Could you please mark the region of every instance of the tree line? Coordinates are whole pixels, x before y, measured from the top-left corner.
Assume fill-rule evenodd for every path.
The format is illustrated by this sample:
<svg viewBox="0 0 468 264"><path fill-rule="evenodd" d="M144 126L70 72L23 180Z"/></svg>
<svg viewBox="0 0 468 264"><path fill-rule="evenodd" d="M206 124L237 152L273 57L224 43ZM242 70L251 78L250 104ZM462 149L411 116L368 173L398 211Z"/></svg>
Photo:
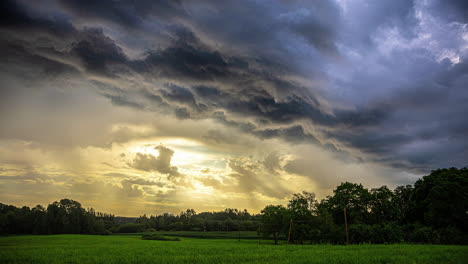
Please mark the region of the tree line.
<svg viewBox="0 0 468 264"><path fill-rule="evenodd" d="M196 213L192 208L178 214L143 215L138 218L124 218L98 212L92 209L84 209L79 202L68 199L64 199L50 204L45 208L39 205L33 208L0 204L0 234L60 234L64 233L89 234L131 233L149 231L256 231L265 238L271 238L277 243L281 240L291 243L323 243L342 244L346 243L346 224L348 225L349 243L393 243L408 242L423 243L468 244L468 168L438 169L418 180L414 185L398 186L393 191L385 186L369 189L360 184L345 182L335 188L333 194L318 202L314 193L309 192L295 193L286 205L268 205L258 214L250 214L247 210L227 209L217 212L206 212Z"/></svg>
<svg viewBox="0 0 468 264"><path fill-rule="evenodd" d="M314 193L305 192L294 194L287 206L277 205L266 206L262 211L262 219L260 230L262 234L273 237L276 244L281 238L293 243L303 243L307 240L313 243L323 243L344 244L346 240L345 209L350 243L398 243L403 242L453 244L468 244L468 168L457 169L451 168L434 170L431 174L420 179L413 185L399 186L392 190L384 186L379 188L367 189L360 184L346 182L341 184L334 189L333 194L320 201L316 201Z"/></svg>
<svg viewBox="0 0 468 264"><path fill-rule="evenodd" d="M92 209L84 209L79 202L68 199L63 199L58 202L51 203L46 208L40 205L32 208L25 206L20 208L10 205L0 203L0 234L109 234L110 230L114 225L114 215L97 212Z"/></svg>

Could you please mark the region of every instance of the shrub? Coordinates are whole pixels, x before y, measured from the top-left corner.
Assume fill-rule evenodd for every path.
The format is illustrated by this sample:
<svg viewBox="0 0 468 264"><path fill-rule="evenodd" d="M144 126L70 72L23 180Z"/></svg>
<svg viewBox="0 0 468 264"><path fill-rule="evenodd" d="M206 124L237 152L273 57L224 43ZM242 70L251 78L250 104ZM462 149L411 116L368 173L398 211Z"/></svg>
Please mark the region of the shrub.
<svg viewBox="0 0 468 264"><path fill-rule="evenodd" d="M169 241L180 241L180 239L178 238L168 238L158 234L146 234L142 235L142 240L152 240Z"/></svg>
<svg viewBox="0 0 468 264"><path fill-rule="evenodd" d="M467 244L468 242L467 235L465 234L460 230L455 227L451 226L450 226L443 228L439 229L434 232L435 234L436 240L434 240L434 243L441 244Z"/></svg>
<svg viewBox="0 0 468 264"><path fill-rule="evenodd" d="M140 224L122 224L124 225L120 225L117 231L117 233L136 233L141 232L144 230L144 226Z"/></svg>
<svg viewBox="0 0 468 264"><path fill-rule="evenodd" d="M431 227L422 226L418 227L418 225L408 236L408 240L412 242L421 243L433 243L434 234Z"/></svg>

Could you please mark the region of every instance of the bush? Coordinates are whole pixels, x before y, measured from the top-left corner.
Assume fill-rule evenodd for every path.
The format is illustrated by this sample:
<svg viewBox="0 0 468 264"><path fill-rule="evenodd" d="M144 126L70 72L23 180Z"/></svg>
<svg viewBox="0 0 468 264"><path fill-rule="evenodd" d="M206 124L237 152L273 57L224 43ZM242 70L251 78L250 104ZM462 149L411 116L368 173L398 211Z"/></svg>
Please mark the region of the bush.
<svg viewBox="0 0 468 264"><path fill-rule="evenodd" d="M452 226L442 228L435 231L434 230L435 238L433 242L439 244L467 244L468 242L467 235L465 234L460 230Z"/></svg>
<svg viewBox="0 0 468 264"><path fill-rule="evenodd" d="M152 240L169 241L180 241L180 239L178 238L168 238L158 234L146 234L142 235L142 240Z"/></svg>
<svg viewBox="0 0 468 264"><path fill-rule="evenodd" d="M432 229L431 227L421 226L416 226L414 230L413 231L409 233L408 238L409 241L419 243L433 243L434 234Z"/></svg>
<svg viewBox="0 0 468 264"><path fill-rule="evenodd" d="M404 240L402 228L398 225L394 224L384 224L382 225L375 225L374 228L374 232L379 232L383 235L380 236L384 239L381 241L373 241L373 243L400 243Z"/></svg>
<svg viewBox="0 0 468 264"><path fill-rule="evenodd" d="M349 226L349 231L350 243L356 244L363 243L371 243L373 239L377 239L377 236L373 233L373 229L372 226L363 224L354 224Z"/></svg>
<svg viewBox="0 0 468 264"><path fill-rule="evenodd" d="M116 232L119 233L136 233L141 232L145 229L143 225L139 224L122 224L124 225L120 225Z"/></svg>
<svg viewBox="0 0 468 264"><path fill-rule="evenodd" d="M351 225L349 230L350 238L350 243L371 243L375 244L390 243L399 243L403 241L403 232L400 226L394 224L388 223L389 224L373 225L357 224Z"/></svg>

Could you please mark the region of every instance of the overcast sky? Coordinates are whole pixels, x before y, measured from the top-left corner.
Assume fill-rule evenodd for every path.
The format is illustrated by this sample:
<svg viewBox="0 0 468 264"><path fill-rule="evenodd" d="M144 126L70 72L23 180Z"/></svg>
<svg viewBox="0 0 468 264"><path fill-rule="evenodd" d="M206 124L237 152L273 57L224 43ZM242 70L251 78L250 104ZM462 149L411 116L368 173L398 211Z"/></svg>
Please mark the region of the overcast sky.
<svg viewBox="0 0 468 264"><path fill-rule="evenodd" d="M468 2L461 0L329 0L302 1L254 0L247 1L185 0L174 1L88 0L2 0L0 8L0 202L18 205L48 204L63 197L78 200L86 207L125 216L180 211L190 207L198 211L211 211L232 207L257 212L268 204L285 203L292 193L307 190L324 199L342 181L361 183L368 188L409 184L436 168L468 166Z"/></svg>

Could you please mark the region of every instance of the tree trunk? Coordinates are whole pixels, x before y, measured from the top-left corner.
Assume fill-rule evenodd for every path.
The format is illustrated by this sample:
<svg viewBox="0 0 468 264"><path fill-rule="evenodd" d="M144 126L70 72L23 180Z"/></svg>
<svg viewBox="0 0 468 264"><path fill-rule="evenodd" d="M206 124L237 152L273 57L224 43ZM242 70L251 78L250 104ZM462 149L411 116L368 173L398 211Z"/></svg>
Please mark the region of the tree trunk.
<svg viewBox="0 0 468 264"><path fill-rule="evenodd" d="M279 234L275 233L274 234L275 245L279 244L278 243L278 235Z"/></svg>

